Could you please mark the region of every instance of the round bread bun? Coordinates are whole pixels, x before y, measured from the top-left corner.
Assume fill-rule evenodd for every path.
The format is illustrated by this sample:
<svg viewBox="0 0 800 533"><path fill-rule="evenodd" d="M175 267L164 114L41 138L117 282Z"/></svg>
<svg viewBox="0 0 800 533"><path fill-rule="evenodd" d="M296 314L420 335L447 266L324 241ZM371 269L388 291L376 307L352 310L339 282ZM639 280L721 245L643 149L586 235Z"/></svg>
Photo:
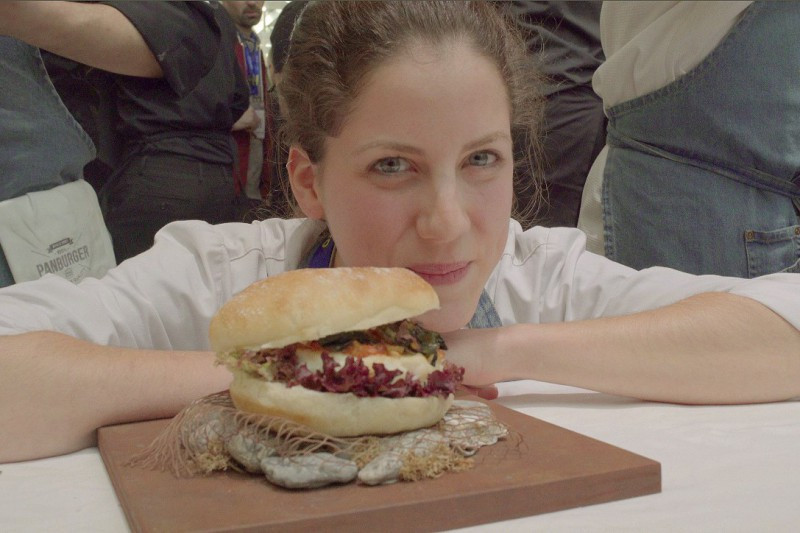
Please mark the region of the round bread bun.
<svg viewBox="0 0 800 533"><path fill-rule="evenodd" d="M236 295L221 308L210 323L209 338L212 350L223 352L238 348L280 348L293 343L314 340L337 333L363 330L413 317L439 306L438 296L433 288L419 276L405 268L342 267L321 269L301 269L270 277L254 283Z"/></svg>
<svg viewBox="0 0 800 533"><path fill-rule="evenodd" d="M289 387L279 382L270 382L233 369L234 379L230 387L230 395L236 407L243 411L285 418L309 427L314 430L335 437L344 437L373 434L378 435L391 434L431 426L439 421L453 402L453 394L445 398L440 396L395 398L371 397L358 397L351 393L332 393L315 391L299 386Z"/></svg>

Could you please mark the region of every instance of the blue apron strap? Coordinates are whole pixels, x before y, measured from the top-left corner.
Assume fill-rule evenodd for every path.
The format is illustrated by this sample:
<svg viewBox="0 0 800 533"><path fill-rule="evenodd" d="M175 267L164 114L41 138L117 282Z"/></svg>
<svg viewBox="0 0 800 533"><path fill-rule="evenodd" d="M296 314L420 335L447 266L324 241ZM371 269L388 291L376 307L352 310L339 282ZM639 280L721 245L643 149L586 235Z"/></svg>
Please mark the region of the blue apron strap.
<svg viewBox="0 0 800 533"><path fill-rule="evenodd" d="M608 127L607 140L608 144L615 147L631 149L646 154L655 156L682 164L696 167L722 176L745 185L781 195L793 199L800 198L800 179L796 176L791 180L772 175L762 171L740 167L731 169L725 168L718 163L702 160L697 157L690 158L632 138L619 132L612 123Z"/></svg>
<svg viewBox="0 0 800 533"><path fill-rule="evenodd" d="M467 327L471 329L492 328L501 327L502 323L493 303L485 290L483 290L477 308Z"/></svg>

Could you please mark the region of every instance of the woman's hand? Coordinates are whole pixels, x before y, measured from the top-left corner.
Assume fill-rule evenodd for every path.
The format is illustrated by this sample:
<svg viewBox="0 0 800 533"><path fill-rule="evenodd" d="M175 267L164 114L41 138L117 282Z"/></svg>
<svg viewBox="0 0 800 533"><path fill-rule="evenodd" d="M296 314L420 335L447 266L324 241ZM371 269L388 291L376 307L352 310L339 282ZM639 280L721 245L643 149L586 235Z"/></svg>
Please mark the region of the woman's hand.
<svg viewBox="0 0 800 533"><path fill-rule="evenodd" d="M447 360L465 369L463 388L468 394L473 394L485 399L495 399L499 394L494 384L503 379L499 366L503 359L501 344L504 328L493 328L491 329L463 329L443 335L448 346L447 355Z"/></svg>
<svg viewBox="0 0 800 533"><path fill-rule="evenodd" d="M464 385L459 390L463 391L465 394L477 396L483 399L490 400L496 399L499 394L497 387L493 385L485 387L473 387Z"/></svg>

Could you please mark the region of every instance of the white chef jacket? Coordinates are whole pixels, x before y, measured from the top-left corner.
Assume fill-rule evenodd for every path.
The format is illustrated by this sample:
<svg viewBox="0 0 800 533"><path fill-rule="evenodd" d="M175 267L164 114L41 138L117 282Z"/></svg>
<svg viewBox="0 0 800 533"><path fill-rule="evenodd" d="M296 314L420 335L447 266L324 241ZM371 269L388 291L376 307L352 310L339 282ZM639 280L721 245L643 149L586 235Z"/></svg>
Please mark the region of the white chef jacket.
<svg viewBox="0 0 800 533"><path fill-rule="evenodd" d="M180 221L169 224L158 233L151 249L120 264L101 279L87 278L77 285L54 275L0 289L0 335L39 330L55 330L100 344L144 348L186 350L208 350L208 323L220 306L238 292L259 279L297 268L324 229L323 223L304 219L272 219L251 224L233 223L212 225L199 221ZM750 297L764 303L800 330L800 274L777 274L749 280L716 276L695 276L660 267L637 271L586 251L584 234L577 229L535 227L525 232L516 221L510 221L505 251L485 286L503 324L559 322L619 315L660 307L704 291L724 291Z"/></svg>

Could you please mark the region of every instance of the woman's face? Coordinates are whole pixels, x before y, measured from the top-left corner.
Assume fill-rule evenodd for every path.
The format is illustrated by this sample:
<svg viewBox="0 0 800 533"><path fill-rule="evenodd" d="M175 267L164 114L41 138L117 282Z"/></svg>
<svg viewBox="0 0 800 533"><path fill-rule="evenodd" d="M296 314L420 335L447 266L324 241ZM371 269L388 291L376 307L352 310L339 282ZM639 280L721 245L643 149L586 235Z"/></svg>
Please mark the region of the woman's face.
<svg viewBox="0 0 800 533"><path fill-rule="evenodd" d="M435 48L418 46L380 66L370 76L338 136L326 139L324 159L316 165L307 164L313 175L313 192L298 201L308 216L326 219L337 247L336 266L388 266L409 268L428 281L438 292L441 308L421 317L427 327L444 332L464 327L473 315L484 284L496 264L505 245L512 202L513 151L510 130L510 111L505 87L495 65L463 44L454 44Z"/></svg>

